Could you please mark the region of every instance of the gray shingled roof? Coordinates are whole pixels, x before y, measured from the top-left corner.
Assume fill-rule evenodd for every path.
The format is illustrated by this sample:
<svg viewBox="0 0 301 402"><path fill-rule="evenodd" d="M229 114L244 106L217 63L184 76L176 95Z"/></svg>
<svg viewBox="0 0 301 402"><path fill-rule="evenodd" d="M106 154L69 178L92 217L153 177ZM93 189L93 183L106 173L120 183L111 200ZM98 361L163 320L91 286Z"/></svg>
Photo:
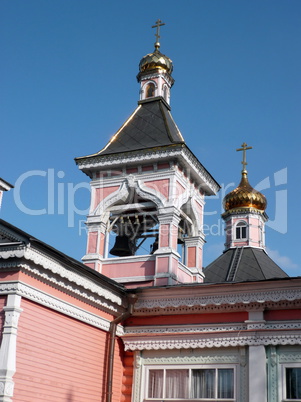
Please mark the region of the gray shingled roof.
<svg viewBox="0 0 301 402"><path fill-rule="evenodd" d="M140 101L138 108L123 127L119 131L115 139L106 147L96 155L106 155L152 148L177 144L184 144L184 141L170 113L170 109L166 102L160 97L144 101Z"/></svg>
<svg viewBox="0 0 301 402"><path fill-rule="evenodd" d="M276 278L284 278L289 276L266 254L266 252L262 249L258 249L250 247L245 248L235 248L227 250L219 257L204 269L205 279L205 283L237 282L260 280L264 280Z"/></svg>

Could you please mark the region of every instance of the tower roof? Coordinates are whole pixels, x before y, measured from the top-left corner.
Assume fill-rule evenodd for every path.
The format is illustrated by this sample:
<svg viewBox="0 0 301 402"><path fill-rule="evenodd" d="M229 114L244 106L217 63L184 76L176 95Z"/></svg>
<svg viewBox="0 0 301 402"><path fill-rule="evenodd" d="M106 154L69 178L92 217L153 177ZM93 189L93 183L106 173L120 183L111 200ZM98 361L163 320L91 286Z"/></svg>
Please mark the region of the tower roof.
<svg viewBox="0 0 301 402"><path fill-rule="evenodd" d="M238 282L260 280L264 280L289 277L267 254L263 249L248 247L230 248L204 269L205 279L205 283Z"/></svg>
<svg viewBox="0 0 301 402"><path fill-rule="evenodd" d="M171 59L166 56L163 54L157 49L154 52L146 55L142 58L139 64L139 72L141 73L145 73L149 71L157 69L161 69L165 70L168 74L171 74L173 69L173 65Z"/></svg>
<svg viewBox="0 0 301 402"><path fill-rule="evenodd" d="M267 202L265 196L251 186L248 180L247 172L246 167L247 164L246 159L246 150L253 149L244 142L241 147L236 151L243 151L243 159L241 163L243 164L242 177L240 183L237 188L236 188L225 196L223 201L223 205L226 213L233 210L247 209L251 208L264 212L267 206Z"/></svg>
<svg viewBox="0 0 301 402"><path fill-rule="evenodd" d="M97 153L89 156L103 156L107 155L147 149L177 144L184 144L184 139L172 117L169 106L162 97L157 98L152 98L138 102L138 106L130 117L116 133L105 147Z"/></svg>
<svg viewBox="0 0 301 402"><path fill-rule="evenodd" d="M247 208L254 208L263 212L265 211L267 204L266 197L261 193L253 188L249 183L246 171L242 171L242 177L240 183L237 188L236 188L225 196L223 201L223 205L226 212L236 209Z"/></svg>

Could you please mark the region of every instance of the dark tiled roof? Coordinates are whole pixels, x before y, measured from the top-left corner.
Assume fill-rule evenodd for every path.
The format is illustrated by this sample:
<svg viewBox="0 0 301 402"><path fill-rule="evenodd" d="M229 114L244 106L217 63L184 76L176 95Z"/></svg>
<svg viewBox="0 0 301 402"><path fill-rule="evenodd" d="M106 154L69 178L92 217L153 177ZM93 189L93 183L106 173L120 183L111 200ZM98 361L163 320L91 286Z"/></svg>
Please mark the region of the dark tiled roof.
<svg viewBox="0 0 301 402"><path fill-rule="evenodd" d="M177 144L184 144L184 141L170 113L170 109L162 97L139 102L138 108L128 120L128 122L118 131L114 140L110 142L104 149L100 151L97 155L105 155L146 149Z"/></svg>
<svg viewBox="0 0 301 402"><path fill-rule="evenodd" d="M237 248L229 249L204 269L205 279L205 283L237 282L264 280L276 278L284 278L289 276L266 254L266 252L262 249L258 249L250 247L246 248Z"/></svg>

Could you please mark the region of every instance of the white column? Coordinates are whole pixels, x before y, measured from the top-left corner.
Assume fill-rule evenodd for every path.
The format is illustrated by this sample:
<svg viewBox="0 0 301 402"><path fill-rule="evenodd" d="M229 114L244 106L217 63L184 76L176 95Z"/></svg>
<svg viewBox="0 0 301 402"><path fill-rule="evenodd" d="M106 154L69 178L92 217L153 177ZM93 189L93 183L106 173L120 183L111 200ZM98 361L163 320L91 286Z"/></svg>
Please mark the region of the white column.
<svg viewBox="0 0 301 402"><path fill-rule="evenodd" d="M267 383L266 362L266 358L265 347L262 345L258 346L249 346L249 402L267 402Z"/></svg>
<svg viewBox="0 0 301 402"><path fill-rule="evenodd" d="M21 297L15 294L12 294L7 296L7 304L3 309L5 314L2 337L2 341L0 349L0 402L12 402L14 386L13 377L16 371L16 357L17 335L18 320L22 310L20 307Z"/></svg>

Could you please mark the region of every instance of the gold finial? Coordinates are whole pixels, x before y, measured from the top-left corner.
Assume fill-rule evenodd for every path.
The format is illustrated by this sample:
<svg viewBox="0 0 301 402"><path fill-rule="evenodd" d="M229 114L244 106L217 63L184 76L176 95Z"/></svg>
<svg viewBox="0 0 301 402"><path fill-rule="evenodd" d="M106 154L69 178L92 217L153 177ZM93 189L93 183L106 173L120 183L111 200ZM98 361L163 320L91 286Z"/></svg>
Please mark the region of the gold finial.
<svg viewBox="0 0 301 402"><path fill-rule="evenodd" d="M156 50L158 50L160 47L159 39L160 37L160 27L166 24L162 22L159 18L156 22L156 24L152 26L152 28L156 28L156 34L155 32L156 40L156 41L154 45Z"/></svg>
<svg viewBox="0 0 301 402"><path fill-rule="evenodd" d="M247 165L246 158L246 150L252 149L252 148L250 145L249 148L245 142L240 146L243 147L235 150L238 151L243 151L243 161L241 162L243 166L243 168L242 173L245 174L247 173L246 166Z"/></svg>

